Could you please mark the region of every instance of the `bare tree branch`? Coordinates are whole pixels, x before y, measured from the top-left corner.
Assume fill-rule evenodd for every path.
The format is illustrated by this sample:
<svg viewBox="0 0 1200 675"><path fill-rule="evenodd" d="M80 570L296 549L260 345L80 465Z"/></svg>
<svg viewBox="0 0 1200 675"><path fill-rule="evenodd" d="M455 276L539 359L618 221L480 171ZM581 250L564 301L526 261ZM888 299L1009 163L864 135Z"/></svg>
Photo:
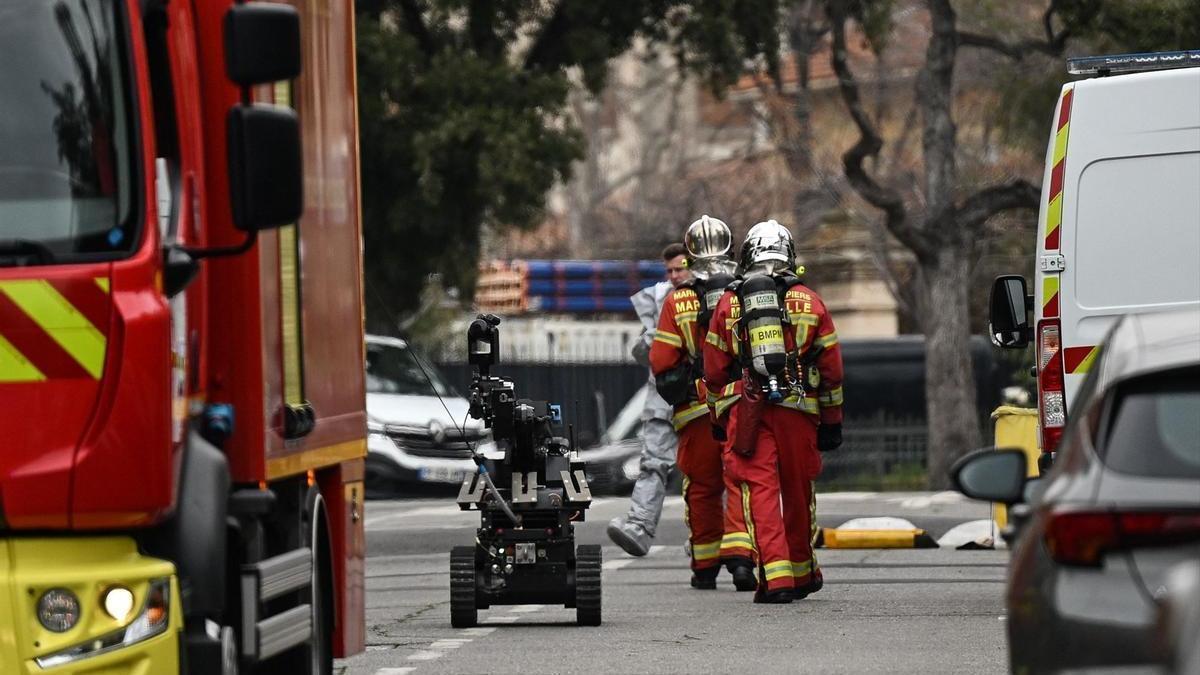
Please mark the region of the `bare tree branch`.
<svg viewBox="0 0 1200 675"><path fill-rule="evenodd" d="M828 0L827 11L830 18L833 41L832 48L832 64L838 78L841 95L860 134L860 138L842 157L847 180L859 195L873 206L884 212L886 227L919 257L932 256L935 252L933 244L908 219L903 199L894 189L881 185L863 168L866 158L877 156L884 143L863 107L857 82L848 65L845 26L847 19L845 3L834 0Z"/></svg>
<svg viewBox="0 0 1200 675"><path fill-rule="evenodd" d="M1023 40L1016 42L1007 42L996 37L983 35L967 31L958 31L958 42L960 46L981 48L997 52L1011 59L1019 61L1032 52L1037 52L1051 56L1060 56L1063 52L1067 41L1071 36L1070 28L1065 28L1060 32L1054 32L1053 20L1059 8L1059 0L1051 0L1043 16L1044 40Z"/></svg>
<svg viewBox="0 0 1200 675"><path fill-rule="evenodd" d="M1023 60L1030 52L1037 52L1052 56L1060 55L1064 49L1066 40L1069 36L1069 31L1064 31L1050 41L1032 40L1026 40L1010 43L993 36L988 36L966 31L958 31L957 35L959 46L980 48L991 50L1018 61Z"/></svg>
<svg viewBox="0 0 1200 675"><path fill-rule="evenodd" d="M1021 209L1038 209L1041 189L1024 179L1015 179L1006 184L990 187L977 192L964 200L957 208L958 225L968 231L975 231L993 216L1006 210Z"/></svg>

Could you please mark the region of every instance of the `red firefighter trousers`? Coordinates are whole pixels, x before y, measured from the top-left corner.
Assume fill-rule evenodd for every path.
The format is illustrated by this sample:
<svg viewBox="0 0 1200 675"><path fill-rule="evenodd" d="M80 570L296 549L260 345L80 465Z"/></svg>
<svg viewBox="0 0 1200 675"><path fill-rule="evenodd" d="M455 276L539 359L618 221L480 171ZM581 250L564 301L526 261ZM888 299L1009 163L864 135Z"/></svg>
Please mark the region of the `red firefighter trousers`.
<svg viewBox="0 0 1200 675"><path fill-rule="evenodd" d="M679 432L678 465L684 477L685 520L689 530L693 570L715 569L721 562L736 558L751 560L751 542L744 523L739 487L725 477L722 460L722 444L713 438L710 418L706 415L690 422Z"/></svg>
<svg viewBox="0 0 1200 675"><path fill-rule="evenodd" d="M817 421L811 416L799 411L772 404L764 404L754 452L748 457L732 452L727 442L724 457L727 474L740 490L745 523L754 545L755 559L759 572L759 589L769 591L807 586L821 576L812 547L815 530L815 500L813 482L821 470L821 457L816 447ZM734 438L738 416L735 404L728 436Z"/></svg>

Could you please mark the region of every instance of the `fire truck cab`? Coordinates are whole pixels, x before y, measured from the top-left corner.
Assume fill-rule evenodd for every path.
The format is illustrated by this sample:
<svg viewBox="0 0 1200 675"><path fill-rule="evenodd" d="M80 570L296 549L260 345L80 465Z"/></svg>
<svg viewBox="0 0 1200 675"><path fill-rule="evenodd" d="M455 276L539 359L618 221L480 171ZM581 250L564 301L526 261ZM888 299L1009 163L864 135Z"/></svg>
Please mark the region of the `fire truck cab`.
<svg viewBox="0 0 1200 675"><path fill-rule="evenodd" d="M330 673L333 658L363 649L363 460L366 450L353 1L272 2L159 0L5 0L0 9L0 552L0 673Z"/></svg>
<svg viewBox="0 0 1200 675"><path fill-rule="evenodd" d="M1023 348L1034 343L1041 447L1044 461L1056 450L1077 390L1096 358L1099 343L1116 319L1126 314L1200 306L1200 51L1078 58L1069 60L1069 73L1089 77L1062 86L1047 149L1032 295L1022 275L999 276L991 292L990 331L993 343L1005 348Z"/></svg>

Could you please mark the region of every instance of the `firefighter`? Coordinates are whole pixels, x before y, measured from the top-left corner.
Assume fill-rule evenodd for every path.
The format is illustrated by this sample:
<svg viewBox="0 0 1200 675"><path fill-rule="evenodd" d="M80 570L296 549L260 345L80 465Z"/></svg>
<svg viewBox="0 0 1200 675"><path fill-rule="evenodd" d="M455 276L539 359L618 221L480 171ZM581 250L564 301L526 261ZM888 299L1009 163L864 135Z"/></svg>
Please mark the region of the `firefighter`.
<svg viewBox="0 0 1200 675"><path fill-rule="evenodd" d="M626 516L613 518L607 528L608 537L629 555L645 556L648 552L660 519L668 481L675 464L678 438L672 423L673 409L650 387L642 415L640 473L632 491L630 508ZM667 280L640 291L630 298L644 329L640 339L634 343L631 352L637 362L649 368L649 353L664 301L675 288L691 279L685 248L681 243L674 243L663 249L662 258L666 267ZM649 373L650 385L654 385L654 375Z"/></svg>
<svg viewBox="0 0 1200 675"><path fill-rule="evenodd" d="M715 435L703 381L701 359L708 318L707 301L720 299L735 267L728 254L732 237L725 222L705 215L690 225L684 237L693 278L676 288L665 300L649 355L658 393L673 406L673 425L679 437L677 463L683 475L683 495L691 556L692 586L698 589L714 589L722 561L729 568L735 587L740 591L755 590L756 584L751 555L723 552L722 545L740 534L748 545L749 537L743 524L740 498L728 515L725 508L726 485L722 463L722 445Z"/></svg>
<svg viewBox="0 0 1200 675"><path fill-rule="evenodd" d="M753 226L742 245L742 273L724 294L713 313L703 351L705 383L709 390L719 390L740 379L741 387L726 424L725 469L740 491L747 527L753 544L759 580L754 602L787 603L820 590L823 579L811 546L816 530L813 482L821 470L821 454L841 446L842 362L833 321L819 296L798 279L792 238L787 229L772 219Z"/></svg>

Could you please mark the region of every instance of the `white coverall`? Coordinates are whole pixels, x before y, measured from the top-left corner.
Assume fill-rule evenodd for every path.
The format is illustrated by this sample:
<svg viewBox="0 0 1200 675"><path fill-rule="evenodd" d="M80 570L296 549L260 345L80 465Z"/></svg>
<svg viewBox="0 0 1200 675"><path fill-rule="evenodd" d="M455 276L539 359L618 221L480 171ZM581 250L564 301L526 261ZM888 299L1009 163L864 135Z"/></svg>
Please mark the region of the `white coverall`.
<svg viewBox="0 0 1200 675"><path fill-rule="evenodd" d="M639 435L642 441L640 473L631 495L631 506L625 522L639 525L650 537L654 536L660 519L668 480L675 465L678 440L672 421L673 408L657 393L651 373L648 380L649 389L642 415L642 427ZM634 343L631 352L636 361L649 369L649 351L657 326L661 309L667 296L674 288L670 282L665 281L644 289L629 298L644 328L639 340Z"/></svg>

